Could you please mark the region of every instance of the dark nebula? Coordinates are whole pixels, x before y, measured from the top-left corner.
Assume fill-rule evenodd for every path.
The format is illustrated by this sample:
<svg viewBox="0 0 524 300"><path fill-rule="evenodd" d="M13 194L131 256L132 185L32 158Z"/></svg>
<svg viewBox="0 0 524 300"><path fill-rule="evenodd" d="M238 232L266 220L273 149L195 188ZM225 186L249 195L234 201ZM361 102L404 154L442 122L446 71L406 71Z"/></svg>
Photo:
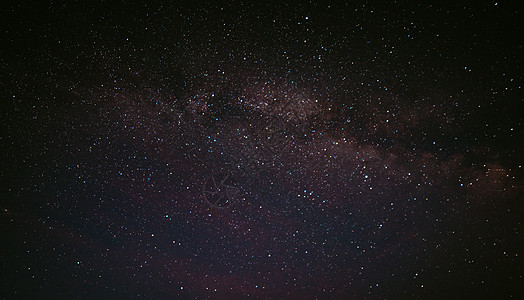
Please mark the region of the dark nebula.
<svg viewBox="0 0 524 300"><path fill-rule="evenodd" d="M523 297L523 141L522 11L510 2L483 1L432 5L402 1L332 4L322 1L305 5L265 4L245 1L222 6L173 1L165 4L89 3L20 1L2 5L0 16L2 46L0 60L2 108L0 141L2 158L0 298L177 299L499 299Z"/></svg>

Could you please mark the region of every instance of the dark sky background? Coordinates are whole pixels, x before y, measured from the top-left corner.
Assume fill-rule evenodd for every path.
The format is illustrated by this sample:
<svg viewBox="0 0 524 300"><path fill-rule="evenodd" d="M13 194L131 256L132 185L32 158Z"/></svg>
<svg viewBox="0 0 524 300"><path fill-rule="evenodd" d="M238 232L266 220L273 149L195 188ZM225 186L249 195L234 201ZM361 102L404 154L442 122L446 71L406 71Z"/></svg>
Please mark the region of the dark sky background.
<svg viewBox="0 0 524 300"><path fill-rule="evenodd" d="M1 127L0 297L4 298L175 299L368 299L519 298L523 296L523 141L522 11L509 1L438 1L434 5L396 1L297 4L238 2L222 5L197 4L193 1L153 4L58 1L19 1L2 5L0 65Z"/></svg>

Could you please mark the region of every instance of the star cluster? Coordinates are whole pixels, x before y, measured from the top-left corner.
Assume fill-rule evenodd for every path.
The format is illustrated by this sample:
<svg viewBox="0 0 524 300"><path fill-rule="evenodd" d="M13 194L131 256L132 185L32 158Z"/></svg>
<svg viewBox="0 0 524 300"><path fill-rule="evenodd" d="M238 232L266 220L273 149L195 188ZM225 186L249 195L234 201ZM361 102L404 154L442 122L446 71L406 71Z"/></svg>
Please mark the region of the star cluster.
<svg viewBox="0 0 524 300"><path fill-rule="evenodd" d="M514 297L523 296L522 231L522 94L520 11L508 2L432 5L396 1L388 4L365 2L346 4L311 3L306 5L232 3L226 6L190 4L36 4L17 3L3 7L2 57L2 201L1 294L7 298L58 298L313 299Z"/></svg>

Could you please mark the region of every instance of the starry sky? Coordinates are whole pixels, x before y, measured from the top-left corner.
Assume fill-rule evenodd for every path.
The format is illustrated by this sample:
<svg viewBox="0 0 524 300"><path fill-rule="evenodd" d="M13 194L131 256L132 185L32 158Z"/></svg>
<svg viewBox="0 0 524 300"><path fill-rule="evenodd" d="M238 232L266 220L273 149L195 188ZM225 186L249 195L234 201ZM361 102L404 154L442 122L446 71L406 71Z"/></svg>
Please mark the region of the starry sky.
<svg viewBox="0 0 524 300"><path fill-rule="evenodd" d="M12 2L0 8L2 50L0 57L1 134L0 289L2 298L199 299L367 299L518 298L523 296L523 196L522 113L524 109L522 65L522 11L509 1L439 1L434 5L405 1L351 1L347 4L323 1L295 4L230 1L226 6L189 0L162 4L58 1Z"/></svg>

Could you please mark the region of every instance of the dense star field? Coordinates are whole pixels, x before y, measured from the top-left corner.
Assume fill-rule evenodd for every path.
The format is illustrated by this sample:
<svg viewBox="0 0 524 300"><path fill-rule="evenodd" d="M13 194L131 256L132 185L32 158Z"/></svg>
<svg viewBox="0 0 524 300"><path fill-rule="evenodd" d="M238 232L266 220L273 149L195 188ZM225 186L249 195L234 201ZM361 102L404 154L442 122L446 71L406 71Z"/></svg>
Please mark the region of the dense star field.
<svg viewBox="0 0 524 300"><path fill-rule="evenodd" d="M207 5L186 2L163 4L84 4L71 1L31 4L24 1L3 5L0 14L1 133L0 298L177 299L372 299L519 298L523 296L523 139L522 12L513 3L488 1L428 5L402 1L295 4L262 4L255 2Z"/></svg>

